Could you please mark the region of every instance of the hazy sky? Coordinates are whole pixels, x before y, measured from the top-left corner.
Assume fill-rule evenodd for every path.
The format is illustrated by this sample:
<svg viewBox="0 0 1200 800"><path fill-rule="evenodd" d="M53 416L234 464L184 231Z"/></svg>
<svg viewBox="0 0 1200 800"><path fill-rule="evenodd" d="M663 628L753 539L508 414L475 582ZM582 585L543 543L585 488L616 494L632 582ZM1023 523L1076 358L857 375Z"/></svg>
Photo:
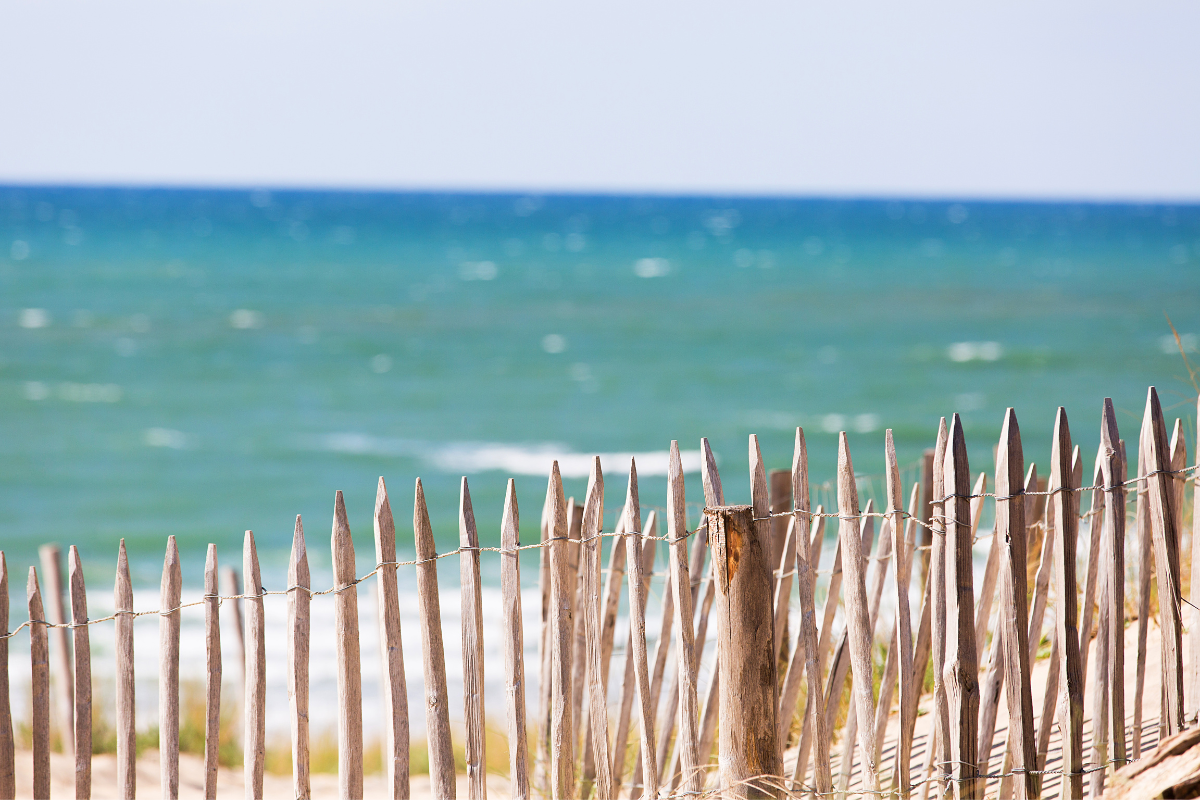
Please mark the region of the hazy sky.
<svg viewBox="0 0 1200 800"><path fill-rule="evenodd" d="M500 2L380 3L206 2L3 3L0 8L0 181L142 184L1008 197L1200 199L1200 3L968 3Z"/></svg>

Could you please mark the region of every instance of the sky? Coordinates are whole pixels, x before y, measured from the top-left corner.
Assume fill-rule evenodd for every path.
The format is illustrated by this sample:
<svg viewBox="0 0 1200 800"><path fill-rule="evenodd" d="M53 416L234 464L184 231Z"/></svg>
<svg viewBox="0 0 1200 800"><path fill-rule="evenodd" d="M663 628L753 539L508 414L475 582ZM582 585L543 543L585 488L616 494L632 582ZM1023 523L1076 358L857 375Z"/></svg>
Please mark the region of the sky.
<svg viewBox="0 0 1200 800"><path fill-rule="evenodd" d="M675 2L327 3L248 1L67 3L0 3L0 185L33 183L450 190L1200 201L1200 5L1194 2L920 3Z"/></svg>

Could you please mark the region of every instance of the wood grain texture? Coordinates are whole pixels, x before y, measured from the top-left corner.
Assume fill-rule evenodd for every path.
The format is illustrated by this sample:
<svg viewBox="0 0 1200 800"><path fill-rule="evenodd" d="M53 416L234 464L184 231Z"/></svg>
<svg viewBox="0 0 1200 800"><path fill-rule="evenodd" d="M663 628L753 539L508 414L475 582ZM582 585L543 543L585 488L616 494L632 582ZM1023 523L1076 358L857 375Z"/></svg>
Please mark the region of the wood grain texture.
<svg viewBox="0 0 1200 800"><path fill-rule="evenodd" d="M72 656L68 629L64 627L48 628L48 637L50 645L51 687L56 718L55 723L64 752L69 753L73 751L74 712ZM45 588L44 599L47 621L56 626L63 626L67 619L64 601L64 590L61 548L56 544L47 544L39 547L39 556Z"/></svg>
<svg viewBox="0 0 1200 800"><path fill-rule="evenodd" d="M914 486L909 503L908 522L902 521L901 495L902 487L892 431L888 429L885 435L885 455L889 512L892 516L894 542L893 546L896 594L896 647L900 648L895 664L898 671L900 731L896 760L896 781L902 797L907 796L911 782L910 770L912 729L915 725L914 695L916 691L913 667L913 648L910 601L912 558L917 526L913 519L917 516L918 487ZM878 734L877 745L882 743L883 734ZM880 705L886 709L891 703Z"/></svg>
<svg viewBox="0 0 1200 800"><path fill-rule="evenodd" d="M617 520L609 552L609 564L604 573L600 635L601 654L600 679L602 693L607 698L616 626L626 567L626 540L621 534L626 533L625 513L623 509ZM595 776L594 751L590 729L585 731L586 745L583 753L584 767L584 786L590 785ZM614 762L616 756L613 750Z"/></svg>
<svg viewBox="0 0 1200 800"><path fill-rule="evenodd" d="M245 583L245 616L246 652L245 671L246 680L245 725L243 744L243 767L246 800L260 800L263 796L263 777L265 768L266 708L266 654L264 601L260 567L253 532L246 531L243 548L243 572Z"/></svg>
<svg viewBox="0 0 1200 800"><path fill-rule="evenodd" d="M772 546L772 566L775 571L774 580L774 604L775 612L774 639L782 657L786 657L788 652L788 613L794 579L794 564L797 545L794 516L783 516L793 508L792 495L792 476L790 470L771 470L769 474L770 510L772 517L770 523Z"/></svg>
<svg viewBox="0 0 1200 800"><path fill-rule="evenodd" d="M1101 564L1099 570L1100 607L1096 643L1097 652L1096 677L1092 687L1092 720L1091 765L1104 765L1105 768L1093 771L1089 777L1089 793L1092 798L1099 797L1102 793L1110 759L1109 746L1110 721L1108 717L1108 703L1110 698L1109 651L1110 647L1109 612L1107 601L1107 585L1110 579L1108 564ZM1103 497L1098 505L1092 504L1098 515L1092 517L1092 524L1101 524L1104 513ZM1098 490L1094 495L1102 494Z"/></svg>
<svg viewBox="0 0 1200 800"><path fill-rule="evenodd" d="M769 544L757 529L753 506L729 506L705 509L718 573L728 578L717 582L717 641L720 682L720 721L719 740L721 793L727 797L774 797L777 790L756 778L781 775L782 765L777 736L776 659L774 649L762 646L773 634L773 602Z"/></svg>
<svg viewBox="0 0 1200 800"><path fill-rule="evenodd" d="M395 800L407 800L410 795L410 725L397 580L395 523L383 476L378 481L374 517L374 534L376 561L379 566L376 581L377 613L384 680L381 687L384 731L384 769L387 779L387 793Z"/></svg>
<svg viewBox="0 0 1200 800"><path fill-rule="evenodd" d="M1148 490L1156 576L1158 584L1159 616L1161 631L1161 646L1166 708L1166 732L1168 736L1180 732L1184 726L1181 600L1178 518L1174 511L1175 495L1166 430L1160 402L1155 387L1149 387L1145 414L1150 420L1147 442L1148 465L1151 473L1148 482Z"/></svg>
<svg viewBox="0 0 1200 800"><path fill-rule="evenodd" d="M1073 479L1071 438L1065 410L1060 407L1057 413L1051 454L1050 501L1054 509L1054 571L1056 598L1055 622L1061 660L1060 673L1061 696L1057 705L1063 745L1063 767L1070 773L1081 773L1083 766L1082 739L1083 705L1081 665L1079 653L1078 608L1076 561L1078 523L1078 486ZM1077 800L1083 796L1082 774L1072 774L1064 781L1063 796Z"/></svg>
<svg viewBox="0 0 1200 800"><path fill-rule="evenodd" d="M943 793L949 789L951 754L949 731L950 721L948 700L944 679L947 639L947 545L945 504L944 463L948 437L948 428L944 416L940 421L934 455L932 524L933 530L931 547L930 570L932 584L931 599L931 653L933 660L934 723L937 752L933 761L935 774L942 783Z"/></svg>
<svg viewBox="0 0 1200 800"><path fill-rule="evenodd" d="M983 784L978 779L978 719L979 707L978 662L976 649L972 554L973 540L969 500L970 478L965 441L959 416L955 414L951 422L950 435L943 465L943 483L947 498L945 506L947 538L947 643L944 682L948 688L951 722L950 733L952 773L957 798L977 798L983 795Z"/></svg>
<svg viewBox="0 0 1200 800"><path fill-rule="evenodd" d="M551 584L549 539L550 535L550 505L548 496L543 503L540 522L539 575L539 591L541 599L541 625L539 631L538 649L539 679L534 775L534 785L542 795L550 796L550 762L549 739L552 689L550 652L551 648Z"/></svg>
<svg viewBox="0 0 1200 800"><path fill-rule="evenodd" d="M501 525L501 588L504 623L504 637L505 697L510 759L510 796L516 800L527 800L530 796L526 715L526 687L523 658L524 643L519 560L519 513L514 481L510 479L507 485Z"/></svg>
<svg viewBox="0 0 1200 800"><path fill-rule="evenodd" d="M864 570L867 574L867 600L869 632L873 648L876 623L888 567L892 553L891 519L884 518L872 558L868 560L865 554L870 550L873 533L863 536ZM843 736L843 748L838 789L844 793L848 789L854 765L855 743L858 733L858 717L854 714L848 714L846 727ZM840 705L841 686L849 667L849 641L850 631L848 625L836 651L833 673L837 676L833 684L840 687L832 693L826 703L833 704L832 698L837 698ZM871 516L863 516L863 530L873 532L874 520ZM873 514L873 503L869 501L864 511L865 515ZM876 742L874 760L878 768L879 743ZM874 715L879 716L878 703Z"/></svg>
<svg viewBox="0 0 1200 800"><path fill-rule="evenodd" d="M342 493L339 489L336 494L331 537L331 550L334 584L335 637L338 678L338 787L341 798L360 798L363 793L363 755L361 662L355 553Z"/></svg>
<svg viewBox="0 0 1200 800"><path fill-rule="evenodd" d="M650 664L650 706L652 714L658 707L662 692L663 681L668 659L674 621L674 594L671 588L671 578L668 570L662 590L662 604L659 631L655 646L654 654ZM642 778L646 765L639 748L631 778L630 799L635 800L642 796L645 787ZM657 515L652 511L647 520L646 535L657 535L657 529L650 524L657 525ZM656 760L656 774L658 768Z"/></svg>
<svg viewBox="0 0 1200 800"><path fill-rule="evenodd" d="M423 670L425 686L426 727L429 746L429 766L432 792L435 800L453 800L456 790L454 757L449 720L448 694L438 586L436 545L429 519L422 483L418 477L415 484L414 527L418 604L422 635Z"/></svg>
<svg viewBox="0 0 1200 800"><path fill-rule="evenodd" d="M828 730L833 731L837 709L840 705L850 671L849 637L850 631L848 626L844 626L833 650L826 681L825 697ZM875 519L873 515L873 500L868 500L861 519L857 521L860 532L863 571L865 575L871 563L868 556L875 541ZM841 543L839 538L839 545L836 551L833 576L837 577L839 588L843 581L843 564ZM856 714L847 714L847 725L857 725ZM819 650L826 650L828 644L823 637L819 645ZM821 652L819 656L823 666L827 652Z"/></svg>
<svg viewBox="0 0 1200 800"><path fill-rule="evenodd" d="M599 457L594 457L589 478L581 531L583 604L581 609L586 643L585 657L587 661L586 690L587 717L590 727L590 735L596 772L595 789L598 797L612 797L612 789L610 745L608 737L606 700L601 682L601 578L600 560L603 517L603 478Z"/></svg>
<svg viewBox="0 0 1200 800"><path fill-rule="evenodd" d="M134 800L136 789L136 754L135 723L136 719L133 620L133 599L128 560L123 538L119 546L114 592L115 624L116 694L115 702L116 716L117 782L119 795L126 800Z"/></svg>
<svg viewBox="0 0 1200 800"><path fill-rule="evenodd" d="M49 649L45 613L36 568L31 566L27 583L27 599L29 616L31 679L31 742L33 769L32 789L34 798L50 798L50 682Z"/></svg>
<svg viewBox="0 0 1200 800"><path fill-rule="evenodd" d="M205 636L206 661L205 682L205 711L204 792L206 800L215 800L216 796L219 760L221 687L223 671L220 630L220 603L218 579L218 557L216 545L210 542L207 549L204 578ZM307 800L307 795L296 792L297 800Z"/></svg>
<svg viewBox="0 0 1200 800"><path fill-rule="evenodd" d="M814 596L815 573L819 562L824 519L820 520L816 532L812 532L812 523L806 442L802 428L797 426L792 467L793 527L797 542L795 564L800 610L799 632L788 667L781 693L778 723L780 747L785 747L799 692L801 672L805 676L808 688L805 715L802 728L811 726L818 740L828 740L828 732L825 726L825 713L820 664L818 657L819 645ZM828 760L817 762L813 781L818 792L827 792L833 787ZM801 766L801 758L798 753L796 765Z"/></svg>
<svg viewBox="0 0 1200 800"><path fill-rule="evenodd" d="M840 540L835 545L834 557L822 613L822 621L817 647L817 676L824 675L826 660L828 656L843 575ZM816 738L815 731L819 724L818 720L813 719L813 713L807 709L803 716L799 750L792 778L792 785L799 783L807 771L807 762L811 752L813 757L814 771L821 770L829 763L830 736ZM832 725L829 721L828 701L831 694L822 683L818 682L815 689L823 696L819 703L824 707L826 720L825 729L827 733L832 734ZM824 519L822 518L813 539L823 537ZM817 513L823 513L823 507L818 506ZM832 788L832 776L829 784Z"/></svg>
<svg viewBox="0 0 1200 800"><path fill-rule="evenodd" d="M75 792L77 800L84 800L91 797L92 767L92 681L90 637L88 623L86 588L81 560L76 547L71 545L68 555L68 584L71 613L74 686L74 716Z"/></svg>
<svg viewBox="0 0 1200 800"><path fill-rule="evenodd" d="M1000 583L1001 609L997 633L1002 642L1000 656L1004 662L1002 678L1007 677L1006 693L1010 728L1009 747L1014 764L1025 771L1023 779L1014 782L1017 800L1025 800L1036 797L1038 789L1037 776L1033 775L1037 763L1030 677L1031 673L1027 608L1026 499L1023 495L1022 471L1024 459L1018 421L1013 408L1006 411L998 448L995 485L997 494L995 535L1002 546Z"/></svg>
<svg viewBox="0 0 1200 800"><path fill-rule="evenodd" d="M181 566L175 536L168 536L160 587L159 640L159 739L160 785L163 798L177 798L179 793L179 696L180 610L182 583Z"/></svg>
<svg viewBox="0 0 1200 800"><path fill-rule="evenodd" d="M631 459L625 506L625 526L628 533L627 554L630 631L629 649L626 656L636 687L643 791L654 797L658 795L658 771L655 749L654 724L654 708L651 702L650 674L646 641L645 607L649 578L645 555L643 551L638 483L635 460ZM619 792L625 756L625 741L618 735L614 751L613 779L615 792ZM648 550L652 560L654 551L652 545ZM625 696L630 696L628 683L625 688Z"/></svg>
<svg viewBox="0 0 1200 800"><path fill-rule="evenodd" d="M547 493L552 525L550 538L552 615L551 635L552 691L550 739L552 797L556 800L571 800L575 795L574 750L572 718L572 656L574 633L573 611L576 597L575 576L570 564L568 511L557 460L552 465Z"/></svg>
<svg viewBox="0 0 1200 800"><path fill-rule="evenodd" d="M640 625L643 632L643 647L645 628L645 599L648 595L656 550L654 541L643 540L641 544L642 560L642 592L643 602L640 621L634 618L632 604L630 612L630 630L627 636L623 681L621 689L621 700L614 736L613 759L613 778L614 792L621 793L626 775L628 745L630 732L634 721L634 700L639 691L635 673L633 633L634 625ZM656 514L651 510L644 528L644 536L655 536ZM653 709L651 709L651 730L653 733ZM628 548L633 545L627 544L627 559L631 556ZM649 694L651 688L648 682L646 689ZM641 753L639 747L638 752L639 766ZM639 714L641 710L641 701L639 697ZM632 577L632 567L627 569Z"/></svg>
<svg viewBox="0 0 1200 800"><path fill-rule="evenodd" d="M1138 636L1135 673L1132 731L1132 758L1139 758L1142 751L1141 735L1150 610L1151 586L1153 571L1153 551L1147 479L1140 479L1136 485L1135 508L1135 532L1138 542ZM1148 454L1146 444L1149 433L1149 417L1144 415L1139 435L1138 446L1137 477L1142 478L1149 470Z"/></svg>
<svg viewBox="0 0 1200 800"><path fill-rule="evenodd" d="M311 794L309 742L310 738L309 716L310 638L311 577L301 516L297 515L289 561L288 578L288 687L290 708L293 790L296 800L308 800Z"/></svg>
<svg viewBox="0 0 1200 800"><path fill-rule="evenodd" d="M873 635L865 581L863 552L858 520L860 516L857 488L846 434L842 432L839 436L838 475L839 540L842 547L849 655L852 666L853 701L864 768L863 785L871 792L879 789L874 741L874 708L872 656L871 652Z"/></svg>
<svg viewBox="0 0 1200 800"><path fill-rule="evenodd" d="M486 775L485 709L482 593L481 589L479 539L467 480L465 476L460 481L459 517L460 573L464 718L466 731L464 757L468 781L468 795L471 800L484 800L487 794Z"/></svg>
<svg viewBox="0 0 1200 800"><path fill-rule="evenodd" d="M1104 507L1104 540L1107 544L1105 568L1109 577L1105 599L1109 611L1108 628L1108 672L1111 689L1108 708L1111 715L1109 728L1113 756L1118 762L1117 769L1127 758L1125 727L1125 666L1124 662L1125 602L1124 594L1126 497L1124 484L1127 478L1125 460L1124 443L1120 440L1115 409L1110 398L1106 398L1102 412L1101 447L1104 457L1102 461L1102 475L1105 488Z"/></svg>
<svg viewBox="0 0 1200 800"><path fill-rule="evenodd" d="M4 552L0 550L0 631L3 635L0 639L0 800L14 800L16 791L15 780L15 742L13 732L10 689L9 662L9 623L10 601L7 562Z"/></svg>
<svg viewBox="0 0 1200 800"><path fill-rule="evenodd" d="M669 560L672 583L671 590L674 595L678 686L678 745L681 749L680 767L683 773L682 785L687 792L699 792L703 786L702 766L699 762L699 720L694 649L693 610L694 600L688 563L686 501L683 471L677 441L672 440L670 448L668 471L668 536L670 541ZM714 553L715 568L720 575L721 566L719 557Z"/></svg>
<svg viewBox="0 0 1200 800"><path fill-rule="evenodd" d="M581 534L583 523L583 506L577 503L573 496L568 499L569 541L568 549L574 583L575 598L573 605L572 686L572 741L576 751L582 755L581 733L586 724L584 706L587 667L585 621L582 611L583 604L584 576L582 565L583 552L581 542Z"/></svg>
<svg viewBox="0 0 1200 800"><path fill-rule="evenodd" d="M709 616L715 599L715 581L710 573L703 580L702 596L695 615L696 619L694 638L693 658L698 677L700 670L700 662L705 646ZM682 747L676 746L672 752L669 769L664 774L663 784L672 791L677 788L681 778L680 760ZM708 758L702 750L703 728L703 706L700 707L701 715L697 739L698 764L707 765ZM711 669L716 670L717 666L714 659ZM669 781L665 778L669 775Z"/></svg>

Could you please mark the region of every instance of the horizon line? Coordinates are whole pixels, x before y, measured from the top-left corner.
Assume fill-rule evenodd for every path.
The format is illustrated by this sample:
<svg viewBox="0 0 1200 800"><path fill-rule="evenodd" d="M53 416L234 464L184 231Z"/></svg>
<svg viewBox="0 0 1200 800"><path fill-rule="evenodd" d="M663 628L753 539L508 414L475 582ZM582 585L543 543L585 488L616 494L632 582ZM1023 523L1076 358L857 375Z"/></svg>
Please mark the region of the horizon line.
<svg viewBox="0 0 1200 800"><path fill-rule="evenodd" d="M705 189L662 188L473 186L332 183L310 182L165 181L11 180L0 176L0 190L22 189L83 190L111 191L132 190L173 192L204 191L234 193L243 192L412 195L449 195L515 197L636 198L714 200L773 200L806 201L968 203L976 204L1130 206L1200 206L1200 192L1187 196L1099 195L1025 195L998 193L923 193L834 191L822 192L786 191L719 188Z"/></svg>

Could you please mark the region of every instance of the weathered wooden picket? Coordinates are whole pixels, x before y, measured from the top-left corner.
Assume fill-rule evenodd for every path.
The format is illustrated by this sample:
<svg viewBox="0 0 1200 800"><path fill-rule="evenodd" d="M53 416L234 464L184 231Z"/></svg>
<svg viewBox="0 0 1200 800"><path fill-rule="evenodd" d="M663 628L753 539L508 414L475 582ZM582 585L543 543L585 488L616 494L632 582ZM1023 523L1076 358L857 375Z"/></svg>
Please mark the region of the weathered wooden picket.
<svg viewBox="0 0 1200 800"><path fill-rule="evenodd" d="M728 505L708 440L701 440L704 511L691 530L678 444L670 449L665 534L657 511L641 516L636 465L631 463L622 511L612 533L603 530L605 482L595 458L582 507L565 496L557 463L552 467L541 516L541 542L521 545L515 483L508 481L499 548L481 548L466 478L460 487L460 548L437 554L420 479L416 482L413 521L416 559L400 562L387 488L380 478L374 516L375 568L360 578L342 494L335 495L332 541L333 588L312 590L304 531L297 517L286 590L263 590L253 533L244 536L242 593L210 544L203 578L206 645L205 795L215 797L223 662L219 624L222 603L230 602L240 633L232 662L244 669L244 767L247 798L263 797L266 721L265 596L287 595L287 661L294 796L310 797L308 708L311 599L333 594L338 692L339 793L346 798L363 794L363 730L357 585L375 576L383 667L384 767L389 795L409 797L409 726L396 571L411 567L416 573L431 787L435 798L454 798L456 779L436 560L457 554L461 570L465 751L469 797L486 797L481 552L497 552L501 561L503 672L512 797L873 796L1039 797L1053 780L1059 797L1098 796L1107 776L1151 746L1141 727L1152 583L1156 581L1163 676L1157 740L1195 723L1200 707L1200 608L1191 606L1189 675L1184 674L1181 557L1187 453L1179 422L1169 439L1157 393L1150 388L1138 442L1136 475L1130 478L1113 404L1104 400L1092 485L1082 486L1082 462L1061 407L1055 421L1048 483L1026 468L1016 414L1007 410L996 452L994 493L982 473L972 486L962 422L944 419L906 500L890 430L884 439L886 510L861 505L847 438L840 435L835 512L812 506L804 433L797 428L792 468L767 474L755 435L749 439L750 504ZM163 796L178 796L181 567L173 536L168 539L159 611L135 613L124 542L118 553L113 616L89 620L82 567L75 547L68 552L68 623L57 549L43 548L44 603L35 566L27 579L29 620L8 633L8 565L0 561L0 799L15 797L15 750L9 692L8 639L28 627L31 657L33 792L50 796L51 672L65 750L74 753L76 797L91 797L92 707L89 625L112 621L115 625L118 791L132 799L135 789L133 619L148 612L159 616L159 745ZM530 693L525 677L520 555L536 548L542 619L536 642L540 684ZM1132 708L1127 716L1125 668L1127 487L1135 487L1137 649ZM646 610L659 542L668 552L656 641L649 647ZM624 581L629 620L617 706L607 702ZM995 529L979 586L971 554L986 499L995 502ZM1043 703L1035 716L1032 676L1048 610L1053 613ZM1096 641L1090 747L1085 751L1084 686L1092 640ZM832 570L818 570L827 520L837 525ZM915 735L927 675L931 671L930 735ZM1001 767L993 758L1001 702L1009 719ZM700 692L701 659L709 636L717 642L705 693ZM1077 551L1080 520L1087 520L1086 573L1080 586ZM879 623L890 568L893 587L890 632ZM1047 769L1052 725L1058 725L1061 765ZM1200 570L1193 565L1189 595L1200 598ZM880 645L887 647L878 690L874 681ZM923 598L915 614L909 603L915 580ZM830 756L843 710L839 758ZM1080 516L1082 492L1091 491L1089 512ZM818 573L826 594L818 616Z"/></svg>

